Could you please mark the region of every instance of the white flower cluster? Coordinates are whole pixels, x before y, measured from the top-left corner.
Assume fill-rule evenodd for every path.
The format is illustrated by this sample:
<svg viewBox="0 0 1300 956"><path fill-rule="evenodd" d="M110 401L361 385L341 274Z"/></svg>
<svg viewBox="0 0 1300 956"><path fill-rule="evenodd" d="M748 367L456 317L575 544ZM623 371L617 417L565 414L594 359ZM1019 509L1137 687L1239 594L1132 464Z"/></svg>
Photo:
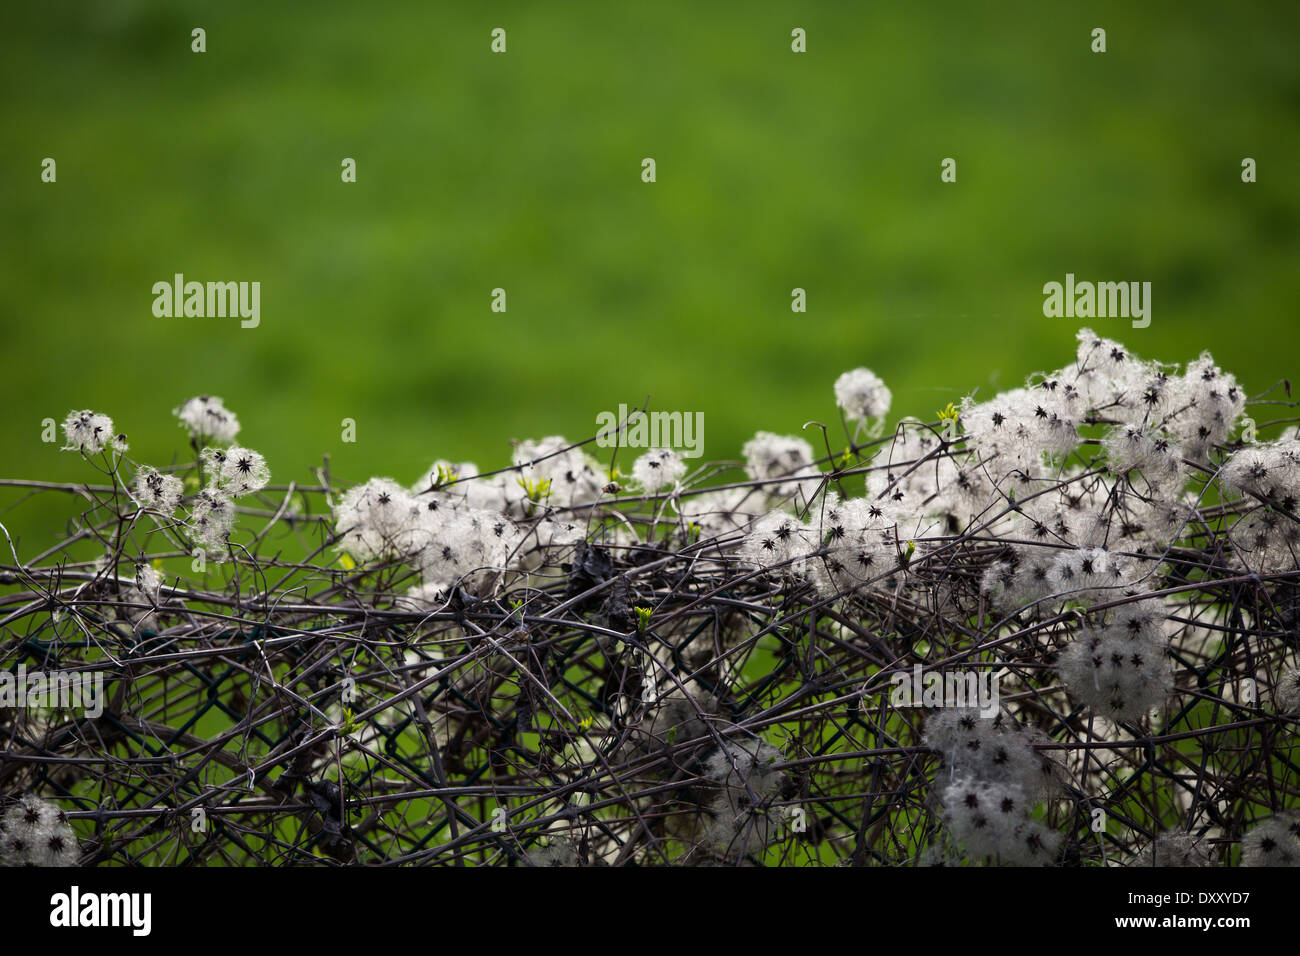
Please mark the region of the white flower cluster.
<svg viewBox="0 0 1300 956"><path fill-rule="evenodd" d="M70 411L62 426L66 440L63 450L79 451L86 455L96 455L108 448L121 454L127 451L126 435L115 432L113 421L109 416L89 410Z"/></svg>
<svg viewBox="0 0 1300 956"><path fill-rule="evenodd" d="M995 856L1012 865L1048 865L1054 860L1060 836L1030 817L1031 808L1053 794L1056 786L1054 765L1037 754L1027 733L1016 728L1003 728L1000 718L981 718L976 710L951 708L936 712L927 720L924 741L943 755L948 781L940 796L945 823L954 839L973 857Z"/></svg>
<svg viewBox="0 0 1300 956"><path fill-rule="evenodd" d="M77 840L63 812L52 803L31 795L24 795L8 809L0 823L0 863L6 866L67 867L76 865L79 852Z"/></svg>

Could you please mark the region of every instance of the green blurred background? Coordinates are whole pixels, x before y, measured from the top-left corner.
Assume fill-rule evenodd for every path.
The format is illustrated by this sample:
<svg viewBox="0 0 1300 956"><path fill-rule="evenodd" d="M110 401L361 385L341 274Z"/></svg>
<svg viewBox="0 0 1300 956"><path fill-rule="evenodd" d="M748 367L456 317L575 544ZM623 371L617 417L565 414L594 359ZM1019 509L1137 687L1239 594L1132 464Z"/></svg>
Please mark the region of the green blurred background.
<svg viewBox="0 0 1300 956"><path fill-rule="evenodd" d="M1002 389L1069 358L1078 321L1042 316L1042 283L1063 278L1152 281L1153 323L1143 331L1118 318L1088 323L1144 356L1183 361L1208 348L1256 392L1300 367L1295 323L1300 85L1294 4L792 3L220 3L98 2L6 3L0 11L0 322L3 332L0 477L86 479L88 466L40 440L40 420L86 406L112 414L139 460L162 464L185 451L171 408L194 393L220 394L243 420L242 440L269 455L276 481L305 480L327 452L341 481L387 474L409 483L437 456L505 465L511 438L592 434L597 412L625 403L705 413L705 457L731 459L756 428L794 432L808 419L832 420L835 375L859 363L873 367L895 391L894 413L926 416L972 389ZM261 327L244 331L234 319L155 319L151 286L179 271L189 279L261 281ZM71 504L0 491L0 516L30 553L50 543ZM958 183L940 183L941 158L957 158ZM808 313L791 314L790 290L808 290ZM341 158L357 159L358 183L340 182ZM508 53L490 53L489 32L507 29ZM190 53L192 27L207 29L207 53ZM489 311L492 288L507 289L508 313ZM1244 156L1258 160L1258 183L1240 182ZM1089 52L1094 26L1107 29L1108 52ZM45 156L58 160L57 184L39 181ZM807 30L808 53L791 53L790 30ZM644 156L657 159L657 183L640 182ZM342 418L357 419L357 443L340 441Z"/></svg>

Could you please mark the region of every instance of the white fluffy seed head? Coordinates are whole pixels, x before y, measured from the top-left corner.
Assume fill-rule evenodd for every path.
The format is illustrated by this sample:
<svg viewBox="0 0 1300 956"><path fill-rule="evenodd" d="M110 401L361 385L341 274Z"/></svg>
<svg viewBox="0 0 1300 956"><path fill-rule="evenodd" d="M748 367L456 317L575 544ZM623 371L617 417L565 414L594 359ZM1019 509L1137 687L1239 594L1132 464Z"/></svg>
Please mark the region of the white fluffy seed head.
<svg viewBox="0 0 1300 956"><path fill-rule="evenodd" d="M225 407L221 398L214 396L197 396L184 402L173 411L192 438L204 442L228 443L233 441L239 432L240 426L237 416Z"/></svg>
<svg viewBox="0 0 1300 956"><path fill-rule="evenodd" d="M970 397L964 400L959 419L970 444L995 474L1001 475L1017 470L1036 475L1043 470L1044 455L1061 455L1074 451L1080 439L1076 427L1080 406L1076 396L1060 388L1045 387L1041 384L1032 388L1022 388L1000 394L988 401L976 404Z"/></svg>
<svg viewBox="0 0 1300 956"><path fill-rule="evenodd" d="M1274 692L1274 701L1278 713L1285 714L1292 714L1300 712L1300 668L1289 666L1279 676Z"/></svg>
<svg viewBox="0 0 1300 956"><path fill-rule="evenodd" d="M116 432L112 420L109 416L89 410L70 411L62 425L66 441L63 450L79 451L86 455L96 455L107 449L123 454L128 448L124 435Z"/></svg>
<svg viewBox="0 0 1300 956"><path fill-rule="evenodd" d="M1162 487L1181 487L1183 476L1183 450L1176 440L1158 431L1131 425L1113 428L1103 443L1111 470L1115 475L1124 476L1139 471L1146 484Z"/></svg>
<svg viewBox="0 0 1300 956"><path fill-rule="evenodd" d="M178 476L161 473L149 466L143 466L137 473L134 484L135 495L142 506L161 513L164 517L171 517L179 505L183 496L183 482Z"/></svg>
<svg viewBox="0 0 1300 956"><path fill-rule="evenodd" d="M377 477L347 490L334 509L335 529L341 536L337 546L360 561L405 557L418 552L425 544L426 536L421 525L424 505L392 479Z"/></svg>
<svg viewBox="0 0 1300 956"><path fill-rule="evenodd" d="M1126 556L1100 548L1078 548L1058 551L1047 572L1048 582L1053 591L1071 599L1090 604L1109 601L1123 596L1123 590L1133 585L1143 572Z"/></svg>
<svg viewBox="0 0 1300 956"><path fill-rule="evenodd" d="M60 809L53 803L32 795L24 795L5 813L0 830L0 863L7 866L65 867L76 865L79 847L72 829Z"/></svg>
<svg viewBox="0 0 1300 956"><path fill-rule="evenodd" d="M492 578L494 572L502 571L517 558L524 535L509 518L498 512L479 509L426 511L422 513L422 546L415 559L426 585L445 590L458 583L473 591Z"/></svg>
<svg viewBox="0 0 1300 956"><path fill-rule="evenodd" d="M234 527L235 511L232 499L220 489L209 487L201 491L191 503L187 523L187 530L197 543L210 553L210 557L217 562L225 560L228 538Z"/></svg>
<svg viewBox="0 0 1300 956"><path fill-rule="evenodd" d="M1017 787L1032 805L1056 792L1058 784L1058 765L1035 750L1030 734L1016 727L1006 725L1000 717L982 717L977 709L952 707L932 712L925 722L924 743L942 753L946 778L964 777L975 780L995 782Z"/></svg>
<svg viewBox="0 0 1300 956"><path fill-rule="evenodd" d="M1030 803L1021 788L1014 784L963 776L956 779L944 789L941 799L945 824L956 841L964 846L970 857L996 856L1003 862L1021 866L1048 865L1053 862L1060 837L1028 817Z"/></svg>
<svg viewBox="0 0 1300 956"><path fill-rule="evenodd" d="M1130 865L1134 868L1168 867L1189 868L1206 867L1210 865L1209 846L1207 842L1188 832L1169 831L1157 834L1134 858Z"/></svg>
<svg viewBox="0 0 1300 956"><path fill-rule="evenodd" d="M1098 714L1117 721L1135 720L1143 717L1154 707L1164 703L1173 689L1173 675L1166 653L1164 635L1151 633L1135 620L1127 623L1117 623L1100 629L1088 628L1061 652L1056 666L1070 694L1090 707Z"/></svg>
<svg viewBox="0 0 1300 956"><path fill-rule="evenodd" d="M813 509L813 521L817 531L815 539L821 542L824 553L812 563L814 582L822 594L829 595L856 592L889 575L899 568L894 512L889 501L868 497L839 500L833 495L827 495L823 507Z"/></svg>
<svg viewBox="0 0 1300 956"><path fill-rule="evenodd" d="M840 374L833 386L837 404L843 411L849 421L863 421L882 418L888 414L892 399L891 392L881 379L869 369L860 367Z"/></svg>
<svg viewBox="0 0 1300 956"><path fill-rule="evenodd" d="M651 449L637 458L633 464L632 477L647 494L655 494L662 489L674 487L686 473L686 464L678 454L669 449Z"/></svg>
<svg viewBox="0 0 1300 956"><path fill-rule="evenodd" d="M219 457L219 467L209 474L209 480L213 485L232 497L237 497L257 492L266 486L270 477L270 471L263 456L257 452L240 446L231 447L210 457L214 460ZM208 447L204 455L216 450Z"/></svg>
<svg viewBox="0 0 1300 956"><path fill-rule="evenodd" d="M160 572L147 563L142 563L136 566L135 579L136 588L152 603L156 605L159 601L161 596L162 576Z"/></svg>
<svg viewBox="0 0 1300 956"><path fill-rule="evenodd" d="M700 539L704 540L744 530L764 511L765 496L751 488L737 487L682 496L676 504L679 513L684 521L699 528Z"/></svg>
<svg viewBox="0 0 1300 956"><path fill-rule="evenodd" d="M1221 469L1220 478L1224 485L1244 495L1250 495L1257 499L1282 506L1286 510L1295 511L1300 501L1300 441L1293 438L1285 438L1274 442L1249 446L1233 455Z"/></svg>
<svg viewBox="0 0 1300 956"><path fill-rule="evenodd" d="M1247 867L1291 867L1300 866L1300 822L1288 815L1280 815L1257 824L1244 835L1241 842L1241 865Z"/></svg>
<svg viewBox="0 0 1300 956"><path fill-rule="evenodd" d="M817 489L819 473L813 465L814 458L810 444L802 438L778 435L770 432L759 432L743 446L742 452L746 460L746 473L753 481L773 483L764 486L764 492L775 497L786 497L802 490L805 495L810 495ZM772 479L791 479L782 481Z"/></svg>
<svg viewBox="0 0 1300 956"><path fill-rule="evenodd" d="M704 841L725 858L733 859L761 853L779 834L780 820L766 805L779 793L785 775L774 767L782 755L777 748L759 740L728 740L705 760L705 774L712 792L708 803L709 819Z"/></svg>
<svg viewBox="0 0 1300 956"><path fill-rule="evenodd" d="M543 439L522 441L515 450L514 463L520 470L510 478L517 484L519 479L536 487L542 482L549 482L547 502L554 507L569 508L592 503L600 499L605 484L599 464L579 447L569 447L571 443L561 436L549 436Z"/></svg>
<svg viewBox="0 0 1300 956"><path fill-rule="evenodd" d="M773 571L787 577L801 577L806 571L807 559L817 547L813 530L792 515L779 511L772 511L755 522L741 545L739 558L749 567Z"/></svg>

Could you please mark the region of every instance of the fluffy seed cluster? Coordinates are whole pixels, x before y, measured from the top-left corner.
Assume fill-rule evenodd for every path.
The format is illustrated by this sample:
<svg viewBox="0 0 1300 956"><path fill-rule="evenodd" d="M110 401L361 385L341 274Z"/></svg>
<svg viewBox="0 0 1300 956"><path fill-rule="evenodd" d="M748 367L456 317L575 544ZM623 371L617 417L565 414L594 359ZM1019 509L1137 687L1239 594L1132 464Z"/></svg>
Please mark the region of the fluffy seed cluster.
<svg viewBox="0 0 1300 956"><path fill-rule="evenodd" d="M335 524L340 536L339 547L360 561L400 558L417 552L420 544L419 522L424 509L408 491L391 478L376 477L347 490L334 509Z"/></svg>
<svg viewBox="0 0 1300 956"><path fill-rule="evenodd" d="M801 438L760 431L743 446L742 453L746 459L745 470L751 480L764 483L764 490L774 498L790 497L802 489L805 494L811 494L817 488L820 473L813 463L814 458L810 444ZM812 482L801 482L796 479L813 478Z"/></svg>
<svg viewBox="0 0 1300 956"><path fill-rule="evenodd" d="M976 710L951 708L934 713L926 722L925 743L943 755L945 784L940 793L944 821L953 839L972 857L993 857L1014 865L1049 866L1055 859L1060 836L1029 816L1032 808L1055 793L1057 769L1054 764L1037 753L1028 734L1018 728L1004 724L1002 717L982 718Z"/></svg>
<svg viewBox="0 0 1300 956"><path fill-rule="evenodd" d="M1149 868L1153 867L1198 868L1211 866L1210 848L1207 842L1194 834L1185 832L1165 832L1156 835L1149 844L1136 854L1129 866L1131 868Z"/></svg>
<svg viewBox="0 0 1300 956"><path fill-rule="evenodd" d="M269 481L270 471L262 455L239 445L225 448L209 444L201 450L200 460L208 482L190 504L186 528L197 544L209 552L213 561L222 562L227 556L229 538L235 527L236 511L234 499L261 491Z"/></svg>
<svg viewBox="0 0 1300 956"><path fill-rule="evenodd" d="M545 846L537 848L526 853L524 857L524 865L532 867L541 867L545 868L556 867L576 867L582 864L578 851L568 840L554 839Z"/></svg>
<svg viewBox="0 0 1300 956"><path fill-rule="evenodd" d="M212 442L229 443L234 441L240 429L240 424L236 415L225 407L222 399L214 396L199 396L187 400L173 411L192 438L201 443Z"/></svg>
<svg viewBox="0 0 1300 956"><path fill-rule="evenodd" d="M1079 548L1059 551L1046 570L1046 581L1054 593L1067 595L1071 599L1087 604L1104 602L1121 596L1122 590L1134 586L1142 572L1126 556L1099 548Z"/></svg>
<svg viewBox="0 0 1300 956"><path fill-rule="evenodd" d="M216 488L204 488L189 502L186 528L196 543L210 553L213 560L219 562L223 560L228 539L234 528L236 516L235 507L230 496Z"/></svg>
<svg viewBox="0 0 1300 956"><path fill-rule="evenodd" d="M228 541L236 523L234 499L263 490L271 475L263 455L241 446L221 447L221 443L232 441L239 429L238 419L215 397L203 396L189 400L173 411L194 438L206 484L188 503L184 519L185 530L212 560L219 563L227 559ZM143 463L137 467L131 486L138 505L164 519L173 519L185 501L185 485L181 478ZM89 411L71 412L63 425L67 440L65 448L93 455L108 448L120 453L126 453L125 435L116 434L110 417Z"/></svg>
<svg viewBox="0 0 1300 956"><path fill-rule="evenodd" d="M157 511L164 517L171 517L179 506L183 496L183 481L174 475L161 473L151 466L142 466L137 473L135 480L135 493L142 506Z"/></svg>
<svg viewBox="0 0 1300 956"><path fill-rule="evenodd" d="M760 740L748 741L732 740L726 742L706 760L705 773L713 792L708 804L709 821L707 828L706 842L722 859L730 861L758 856L775 838L782 825L779 813L769 805L779 793L786 778L775 766L782 756L778 749Z"/></svg>
<svg viewBox="0 0 1300 956"><path fill-rule="evenodd" d="M1291 867L1300 866L1300 821L1291 815L1278 815L1255 825L1243 837L1241 843L1241 862L1244 867Z"/></svg>
<svg viewBox="0 0 1300 956"><path fill-rule="evenodd" d="M943 818L953 838L964 847L969 855L976 857L997 857L999 861L1019 866L1043 866L1054 862L1060 835L1028 817L1029 805L1022 790L1013 784L960 776L942 792Z"/></svg>
<svg viewBox="0 0 1300 956"><path fill-rule="evenodd" d="M1230 458L1222 468L1221 479L1227 487L1241 494L1249 508L1232 529L1231 537L1236 555L1248 570L1256 572L1284 571L1295 567L1300 560L1300 441L1292 432L1278 441L1247 447Z"/></svg>
<svg viewBox="0 0 1300 956"><path fill-rule="evenodd" d="M313 785L345 775L352 793L379 779L401 807L386 837L352 842L348 858L382 858L381 845L408 847L400 779L425 792L429 740L436 740L451 790L511 775L511 805L563 807L563 812L512 816L510 841L442 834L417 853L424 861L507 860L539 865L636 862L739 865L797 859L1037 865L1207 866L1212 861L1284 866L1299 859L1289 770L1300 694L1293 637L1299 626L1300 439L1294 430L1258 444L1252 423L1233 434L1246 403L1239 384L1204 355L1184 368L1154 363L1084 329L1069 363L999 395L973 397L884 434L889 390L863 368L835 382L847 447L827 429L792 435L761 431L744 446L744 481L731 461L691 471L677 454L657 448L633 460L626 493L612 467L559 435L518 443L500 471L482 474L474 463L437 459L412 486L381 476L345 490L301 486L244 549L229 541L239 497L266 492L270 469L202 399L187 411L198 460L162 470L140 465L129 484L138 513L109 514L127 495L102 496L80 527L124 529L96 560L44 567L49 594L67 593L57 574L71 566L87 603L106 593L109 614L55 608L42 625L73 655L90 629L98 650L135 629L212 651L185 661L192 699L211 700L231 646L251 632L225 623L242 604L176 565L176 589L165 588L161 561L202 542L239 562L237 581L259 581L284 528L317 548L336 547L363 564L310 557L281 610L254 594L255 624L312 638L268 642L266 652L289 692L258 710L259 725L288 740L303 718L295 702L321 700L320 726L342 725L348 747L332 761L303 754ZM927 698L909 707L888 695L866 700L878 677L965 663L1014 679L992 719ZM364 685L366 708L355 726L335 694L340 672ZM96 769L135 794L142 780L129 756ZM165 659L143 706L178 697ZM855 806L867 792L879 823L862 830ZM143 831L130 819L104 821L113 838ZM421 725L394 731L402 704L410 704ZM1276 813L1233 840L1263 806ZM342 834L330 797L321 818ZM1088 810L1108 813L1100 832Z"/></svg>
<svg viewBox="0 0 1300 956"><path fill-rule="evenodd" d="M75 866L78 860L79 848L74 834L64 814L56 805L32 795L24 795L6 811L0 824L0 863L6 866L63 867Z"/></svg>
<svg viewBox="0 0 1300 956"><path fill-rule="evenodd" d="M1291 665L1283 671L1274 690L1274 700L1278 713L1291 714L1300 712L1300 668Z"/></svg>
<svg viewBox="0 0 1300 956"><path fill-rule="evenodd" d="M866 497L841 500L833 494L827 494L824 508L813 520L816 541L821 547L818 559L810 563L812 584L824 595L856 593L902 568L902 544L898 536L899 515L890 500Z"/></svg>
<svg viewBox="0 0 1300 956"><path fill-rule="evenodd" d="M66 441L63 450L78 451L86 455L96 455L107 449L120 453L128 451L126 436L115 431L113 421L109 416L89 410L70 411L62 425Z"/></svg>
<svg viewBox="0 0 1300 956"><path fill-rule="evenodd" d="M184 528L215 562L225 561L229 536L234 529L235 513L234 499L263 490L271 475L263 456L248 448L234 446L223 448L219 443L232 441L239 428L238 419L215 397L203 396L189 400L174 411L196 442L207 484L189 503ZM85 410L71 412L62 425L67 439L65 450L75 450L91 456L107 449L123 454L127 451L125 435L117 433L109 416ZM180 478L147 465L139 465L131 483L138 505L165 519L173 518L184 501L184 484Z"/></svg>
<svg viewBox="0 0 1300 956"><path fill-rule="evenodd" d="M136 566L135 585L137 591L151 603L156 605L160 599L163 580L161 573L150 565L146 563L142 563Z"/></svg>
<svg viewBox="0 0 1300 956"><path fill-rule="evenodd" d="M669 449L651 449L637 458L633 464L632 477L644 492L654 494L665 488L672 488L686 473L686 464L678 454Z"/></svg>
<svg viewBox="0 0 1300 956"><path fill-rule="evenodd" d="M883 381L871 370L861 367L846 372L839 376L834 384L834 392L837 404L849 421L859 422L882 418L888 414L892 400L892 394Z"/></svg>
<svg viewBox="0 0 1300 956"><path fill-rule="evenodd" d="M407 596L418 604L438 603L456 585L476 593L499 583L504 572L536 569L585 538L586 526L569 511L596 502L603 494L597 464L563 438L556 436L521 443L514 452L515 469L482 479L475 463L437 460L409 490L390 478L375 478L347 490L333 508L339 548L360 561L405 561L420 571L421 583Z"/></svg>
<svg viewBox="0 0 1300 956"><path fill-rule="evenodd" d="M594 503L601 498L606 481L602 477L602 467L579 447L574 446L562 436L550 436L536 441L529 440L520 443L514 454L514 464L521 470L515 483L536 488L546 487L545 497L549 505L559 508L574 508Z"/></svg>
<svg viewBox="0 0 1300 956"><path fill-rule="evenodd" d="M686 523L695 527L702 538L727 538L748 528L755 519L765 512L766 494L752 488L740 487L705 492L671 502Z"/></svg>
<svg viewBox="0 0 1300 956"><path fill-rule="evenodd" d="M795 516L774 510L757 520L745 538L740 553L741 560L751 567L778 572L788 577L797 578L805 572L808 557L816 547L816 541L812 530Z"/></svg>
<svg viewBox="0 0 1300 956"><path fill-rule="evenodd" d="M232 498L254 493L263 489L269 481L270 471L262 455L250 449L234 446L224 449L209 445L203 451L201 457L208 475L210 488Z"/></svg>
<svg viewBox="0 0 1300 956"><path fill-rule="evenodd" d="M1173 687L1173 676L1167 654L1167 614L1158 600L1146 600L1120 606L1106 626L1085 628L1081 636L1063 649L1058 661L1058 671L1073 697L1090 706L1094 712L1117 721L1137 720L1167 699Z"/></svg>

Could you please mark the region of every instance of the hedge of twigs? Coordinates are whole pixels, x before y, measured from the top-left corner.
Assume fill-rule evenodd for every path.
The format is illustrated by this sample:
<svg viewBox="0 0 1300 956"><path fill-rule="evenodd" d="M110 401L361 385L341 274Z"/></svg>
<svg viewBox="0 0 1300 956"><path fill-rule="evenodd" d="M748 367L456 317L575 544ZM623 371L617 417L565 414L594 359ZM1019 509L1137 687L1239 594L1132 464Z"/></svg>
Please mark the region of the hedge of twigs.
<svg viewBox="0 0 1300 956"><path fill-rule="evenodd" d="M441 460L410 487L383 478L341 488L323 466L308 483L272 484L266 459L237 443L239 422L218 398L194 398L176 409L193 452L167 468L137 463L107 415L74 411L64 425L68 449L86 459L87 483L4 482L25 492L67 496L68 534L50 548L0 542L0 670L103 678L102 714L38 697L0 705L0 858L13 865L1256 865L1300 862L1300 767L1297 763L1300 443L1285 382L1253 397L1206 354L1179 368L1146 361L1084 329L1073 360L1013 391L884 428L891 394L872 372L856 368L834 383L839 419L808 423L797 436L759 432L736 461L698 465L674 452L550 439L516 444L511 466L492 472Z"/></svg>

